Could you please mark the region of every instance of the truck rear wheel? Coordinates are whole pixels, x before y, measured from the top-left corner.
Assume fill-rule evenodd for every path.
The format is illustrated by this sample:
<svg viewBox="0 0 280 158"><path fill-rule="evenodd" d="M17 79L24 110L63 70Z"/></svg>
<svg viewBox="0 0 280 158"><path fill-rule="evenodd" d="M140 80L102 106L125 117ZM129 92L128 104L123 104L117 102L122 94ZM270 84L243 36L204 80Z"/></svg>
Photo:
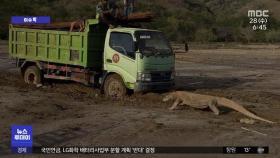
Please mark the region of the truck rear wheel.
<svg viewBox="0 0 280 158"><path fill-rule="evenodd" d="M109 76L108 77L105 82L104 87L104 91L106 96L109 97L116 99L120 99L124 97L127 93L127 90L124 84L122 78L118 75L114 74Z"/></svg>
<svg viewBox="0 0 280 158"><path fill-rule="evenodd" d="M36 85L41 84L42 78L41 72L39 68L35 66L29 66L29 68L28 66L24 72L24 79L25 83L29 84L33 84Z"/></svg>

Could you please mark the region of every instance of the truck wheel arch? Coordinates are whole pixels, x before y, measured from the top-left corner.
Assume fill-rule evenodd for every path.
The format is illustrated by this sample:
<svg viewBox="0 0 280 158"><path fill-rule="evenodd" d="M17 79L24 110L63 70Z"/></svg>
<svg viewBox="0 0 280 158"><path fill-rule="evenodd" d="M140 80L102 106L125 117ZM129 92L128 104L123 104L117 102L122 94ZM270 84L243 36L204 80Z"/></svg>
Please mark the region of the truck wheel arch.
<svg viewBox="0 0 280 158"><path fill-rule="evenodd" d="M25 60L20 66L20 68L22 76L23 76L25 71L27 67L32 66L37 66L41 71L43 68L39 61L31 61Z"/></svg>

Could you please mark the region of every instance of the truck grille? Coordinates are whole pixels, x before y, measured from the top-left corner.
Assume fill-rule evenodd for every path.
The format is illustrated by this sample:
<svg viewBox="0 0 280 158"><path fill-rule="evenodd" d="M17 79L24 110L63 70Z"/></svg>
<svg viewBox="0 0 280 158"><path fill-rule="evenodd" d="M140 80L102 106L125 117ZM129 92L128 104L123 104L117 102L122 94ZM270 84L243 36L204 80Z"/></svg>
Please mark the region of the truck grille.
<svg viewBox="0 0 280 158"><path fill-rule="evenodd" d="M151 73L151 81L154 82L155 82L170 81L171 79L171 72L155 72Z"/></svg>

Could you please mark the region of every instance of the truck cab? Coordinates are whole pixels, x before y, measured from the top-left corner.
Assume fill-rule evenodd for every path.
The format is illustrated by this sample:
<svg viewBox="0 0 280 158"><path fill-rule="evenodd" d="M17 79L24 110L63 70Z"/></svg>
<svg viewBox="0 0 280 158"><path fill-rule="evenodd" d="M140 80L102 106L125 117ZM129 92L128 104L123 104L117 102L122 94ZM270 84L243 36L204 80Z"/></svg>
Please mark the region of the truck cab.
<svg viewBox="0 0 280 158"><path fill-rule="evenodd" d="M174 69L175 61L173 52L168 41L162 32L156 30L152 30L135 28L131 28L117 27L119 28L108 29L105 41L104 54L103 61L104 59L104 71L107 77L106 77L104 88L105 94L112 97L115 96L117 97L123 95L127 89L132 90L135 92L139 92L155 90L163 90L170 89L174 84Z"/></svg>

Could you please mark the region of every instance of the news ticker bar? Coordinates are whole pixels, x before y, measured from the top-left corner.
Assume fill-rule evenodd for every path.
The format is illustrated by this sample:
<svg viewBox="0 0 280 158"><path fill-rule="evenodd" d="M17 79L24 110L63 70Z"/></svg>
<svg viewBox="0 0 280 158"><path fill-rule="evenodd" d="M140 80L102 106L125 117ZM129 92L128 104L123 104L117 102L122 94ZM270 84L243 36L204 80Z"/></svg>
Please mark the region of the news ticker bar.
<svg viewBox="0 0 280 158"><path fill-rule="evenodd" d="M76 146L70 147L48 147L36 146L31 148L31 153L29 148L29 153L44 154L268 154L269 152L269 147L265 146L242 146L236 147L238 146L213 147L145 147L141 146L137 147L126 147L122 146L118 147L101 147L103 146L95 147L74 147ZM26 153L22 147L18 147L17 150L23 152L16 152L19 153ZM15 149L12 150L15 151Z"/></svg>

